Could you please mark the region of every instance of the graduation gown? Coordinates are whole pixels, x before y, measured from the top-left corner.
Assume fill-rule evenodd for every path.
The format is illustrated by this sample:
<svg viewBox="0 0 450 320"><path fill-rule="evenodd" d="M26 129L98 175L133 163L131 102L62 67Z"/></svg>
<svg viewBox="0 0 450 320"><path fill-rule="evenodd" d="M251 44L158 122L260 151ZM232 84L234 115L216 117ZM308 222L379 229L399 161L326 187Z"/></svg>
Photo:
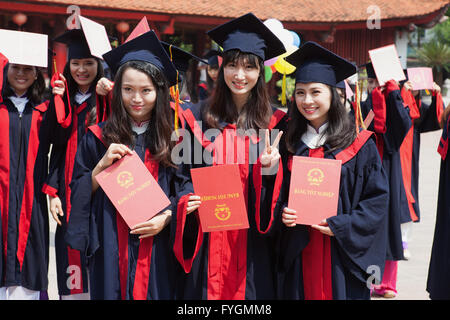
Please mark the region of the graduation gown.
<svg viewBox="0 0 450 320"><path fill-rule="evenodd" d="M261 177L261 167L257 159L263 150L256 135L249 137L238 136L235 125L224 122L220 123L220 130L216 130L213 137L206 135L208 127L202 116L205 103L200 103L188 108L183 105L188 137L183 137L183 142L189 147L186 164L180 166L179 174L185 177L185 185L179 195L177 215L173 221L175 231L173 249L178 260L186 273L183 286L178 293L181 299L208 299L212 300L223 299L275 299L274 262L274 245L271 231L274 219L273 212L276 195L272 197L273 192L270 188L274 181L266 182L276 176ZM249 229L203 233L199 221L198 210L186 216L187 199L193 192L189 169L226 163L239 163L239 167L249 222ZM283 129L286 122L286 116L284 112L275 109L269 125L269 129ZM204 160L211 155L211 161ZM238 150L234 154L231 150Z"/></svg>
<svg viewBox="0 0 450 320"><path fill-rule="evenodd" d="M3 101L0 105L0 201L2 244L2 254L3 266L1 270L0 286L22 286L30 290L39 291L47 290L48 282L49 221L46 197L41 191L42 186L46 178L48 166L48 155L52 132L51 123L46 115L48 100L38 105L28 102L21 116L9 98L3 97Z"/></svg>
<svg viewBox="0 0 450 320"><path fill-rule="evenodd" d="M90 119L92 110L97 107L98 102L95 92L91 92L91 96L80 104L72 100L70 104L70 112L67 102L62 106L57 106L57 99L60 97L53 97L50 104L50 114L56 119L64 119L64 121L59 123L55 133L56 138L52 148L50 159L49 175L46 182L43 187L42 191L47 194L53 197L59 197L61 201L64 216L60 218L62 225L57 225L55 235L55 251L58 288L59 295L66 295L84 293L88 292L88 278L86 267L86 259L79 251L71 249L64 240L68 222L72 211L72 207L70 199L71 195L70 183L72 180L75 157L79 143L86 133L90 121L95 121L95 119ZM66 108L66 114L61 108ZM77 281L71 280L76 278Z"/></svg>
<svg viewBox="0 0 450 320"><path fill-rule="evenodd" d="M448 118L441 137L438 148L441 158L439 186L435 228L428 273L426 290L430 293L430 298L439 300L446 299L450 299L450 209L450 198L449 194L450 190L450 158L448 154L448 144L449 142L448 135L450 127L450 118Z"/></svg>
<svg viewBox="0 0 450 320"><path fill-rule="evenodd" d="M331 153L325 153L330 147L325 144L322 148L311 149L301 140L294 155L282 152L285 176L276 210L281 212L288 203L292 163L292 156L307 156L342 160L337 215L326 219L334 236L330 237L308 226L302 225L287 228L283 223L278 234L277 255L277 299L370 299L371 267L378 268L380 277L384 269L387 237L386 230L389 195L388 180L380 160L374 140L370 138L373 133L362 130L351 146L344 150L337 150Z"/></svg>
<svg viewBox="0 0 450 320"><path fill-rule="evenodd" d="M210 93L208 89L208 86L206 82L201 82L203 83L199 83L198 88L198 99L201 100L206 100L208 97L209 99Z"/></svg>
<svg viewBox="0 0 450 320"><path fill-rule="evenodd" d="M402 143L412 124L408 109L404 104L400 94L400 90L394 81L387 81L385 92L381 92L379 87L375 89L361 105L362 117L366 118L371 109L375 115L368 129L375 132L377 140L377 147L382 160L382 164L389 181L389 190L388 229L386 234L388 237L388 243L386 260L403 260L403 251L400 226L401 222L401 217L409 214L408 202L402 175L402 170L399 150Z"/></svg>
<svg viewBox="0 0 450 320"><path fill-rule="evenodd" d="M411 92L402 88L401 94L404 102L408 105L412 122L412 126L408 132L400 148L400 155L402 167L403 179L407 195L409 211L409 215L405 215L401 217L401 223L411 222L409 221L420 222L419 192L418 186L419 174L420 139L421 133L433 131L440 129L439 123L444 107L441 94L433 92L432 101L430 105L423 103L421 99L416 100L413 96Z"/></svg>
<svg viewBox="0 0 450 320"><path fill-rule="evenodd" d="M65 239L72 249L79 250L88 260L91 299L174 299L177 270L181 270L175 259L169 243L170 233L170 227L166 226L158 235L139 240L137 235L129 234L130 230L102 189L98 188L96 192L92 194L92 182L91 177L92 171L105 153L107 149L101 138L101 129L104 123L97 125L91 126L79 145L75 160L71 189L72 214L69 219ZM166 194L171 200L174 196L174 169L163 166L153 160L149 150L144 148L144 135L137 135L135 150Z"/></svg>

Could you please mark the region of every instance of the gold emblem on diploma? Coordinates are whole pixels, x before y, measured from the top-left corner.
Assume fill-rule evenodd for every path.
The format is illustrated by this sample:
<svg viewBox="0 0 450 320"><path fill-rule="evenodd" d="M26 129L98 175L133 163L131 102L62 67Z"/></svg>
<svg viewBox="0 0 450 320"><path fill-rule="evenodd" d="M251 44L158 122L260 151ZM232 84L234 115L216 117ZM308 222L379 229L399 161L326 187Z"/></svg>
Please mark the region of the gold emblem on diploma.
<svg viewBox="0 0 450 320"><path fill-rule="evenodd" d="M309 184L318 186L322 183L324 178L324 174L322 170L317 168L312 168L314 169L309 170L307 174Z"/></svg>
<svg viewBox="0 0 450 320"><path fill-rule="evenodd" d="M231 215L231 211L230 211L229 207L226 206L226 204L222 204L222 205L217 204L215 210L215 215L218 220L225 221L229 219Z"/></svg>
<svg viewBox="0 0 450 320"><path fill-rule="evenodd" d="M117 176L117 183L122 187L126 188L126 189L133 185L134 183L133 175L128 171L121 171Z"/></svg>

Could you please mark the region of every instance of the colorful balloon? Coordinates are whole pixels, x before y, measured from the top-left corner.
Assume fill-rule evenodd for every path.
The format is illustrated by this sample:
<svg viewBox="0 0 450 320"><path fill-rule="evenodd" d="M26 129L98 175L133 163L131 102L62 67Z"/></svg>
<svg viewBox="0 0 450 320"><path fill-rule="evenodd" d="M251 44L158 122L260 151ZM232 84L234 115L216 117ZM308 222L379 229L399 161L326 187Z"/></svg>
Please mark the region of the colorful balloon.
<svg viewBox="0 0 450 320"><path fill-rule="evenodd" d="M280 30L284 29L283 24L278 20L274 18L270 18L263 22L266 27L270 30L275 33L278 30L282 31Z"/></svg>
<svg viewBox="0 0 450 320"><path fill-rule="evenodd" d="M293 31L290 31L293 38L293 44L295 47L299 47L301 42L300 39L299 35Z"/></svg>
<svg viewBox="0 0 450 320"><path fill-rule="evenodd" d="M265 69L265 81L266 83L270 81L273 75L273 73L271 67L272 66L266 66L264 67Z"/></svg>
<svg viewBox="0 0 450 320"><path fill-rule="evenodd" d="M286 49L289 47L293 46L294 39L290 31L286 29L284 29L278 34L276 34L278 38L279 38L284 45Z"/></svg>
<svg viewBox="0 0 450 320"><path fill-rule="evenodd" d="M287 48L287 52L279 56L278 59L273 66L274 66L277 71L278 72L282 74L289 74L293 73L296 69L297 68L283 59L288 56L298 49L298 48L294 46L290 46Z"/></svg>
<svg viewBox="0 0 450 320"><path fill-rule="evenodd" d="M296 67L295 67L284 60L284 58L280 57L274 65L277 71L282 74L289 74L293 73L296 69Z"/></svg>
<svg viewBox="0 0 450 320"><path fill-rule="evenodd" d="M278 57L276 57L265 61L264 64L266 66L270 66L272 65L277 61Z"/></svg>

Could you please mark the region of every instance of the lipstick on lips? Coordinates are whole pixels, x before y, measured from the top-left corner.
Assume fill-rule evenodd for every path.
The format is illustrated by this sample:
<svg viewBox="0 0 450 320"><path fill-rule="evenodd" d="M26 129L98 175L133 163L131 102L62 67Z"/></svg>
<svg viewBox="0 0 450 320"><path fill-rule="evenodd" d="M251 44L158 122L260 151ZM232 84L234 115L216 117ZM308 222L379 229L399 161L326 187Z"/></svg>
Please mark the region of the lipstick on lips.
<svg viewBox="0 0 450 320"><path fill-rule="evenodd" d="M319 108L313 107L303 107L304 112L308 114L312 114Z"/></svg>
<svg viewBox="0 0 450 320"><path fill-rule="evenodd" d="M247 84L243 82L239 82L239 83L233 81L233 83L232 81L234 87L237 89L243 89L246 85Z"/></svg>

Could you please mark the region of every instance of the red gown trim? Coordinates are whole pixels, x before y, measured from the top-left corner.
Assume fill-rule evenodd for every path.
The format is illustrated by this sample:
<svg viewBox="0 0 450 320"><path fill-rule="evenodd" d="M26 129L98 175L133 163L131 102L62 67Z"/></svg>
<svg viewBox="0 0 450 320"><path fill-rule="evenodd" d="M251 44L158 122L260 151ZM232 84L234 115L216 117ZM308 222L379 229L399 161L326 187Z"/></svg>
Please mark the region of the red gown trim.
<svg viewBox="0 0 450 320"><path fill-rule="evenodd" d="M19 221L19 227L18 231L19 235L18 240L17 256L21 271L22 267L30 228L32 210L34 198L34 164L35 164L40 142L39 139L39 131L43 117L42 111L47 109L48 105L48 100L34 110L32 115L27 154L27 166L25 174L26 174L22 204Z"/></svg>
<svg viewBox="0 0 450 320"><path fill-rule="evenodd" d="M65 181L66 209L66 220L68 224L71 211L71 195L70 182L72 178L76 152L78 147L78 116L87 106L87 102L85 102L76 109L75 115L71 121L72 125L71 133L68 142L65 157ZM67 245L68 265L75 265L81 268L81 255L80 251L71 248ZM70 294L76 294L83 293L83 287L84 283L82 282L79 288L70 288Z"/></svg>
<svg viewBox="0 0 450 320"><path fill-rule="evenodd" d="M5 122L0 128L0 159L3 160L0 166L0 210L2 221L3 249L3 254L6 260L7 250L7 240L8 222L10 182L10 157L9 114L7 109L5 105L0 105L0 121Z"/></svg>

